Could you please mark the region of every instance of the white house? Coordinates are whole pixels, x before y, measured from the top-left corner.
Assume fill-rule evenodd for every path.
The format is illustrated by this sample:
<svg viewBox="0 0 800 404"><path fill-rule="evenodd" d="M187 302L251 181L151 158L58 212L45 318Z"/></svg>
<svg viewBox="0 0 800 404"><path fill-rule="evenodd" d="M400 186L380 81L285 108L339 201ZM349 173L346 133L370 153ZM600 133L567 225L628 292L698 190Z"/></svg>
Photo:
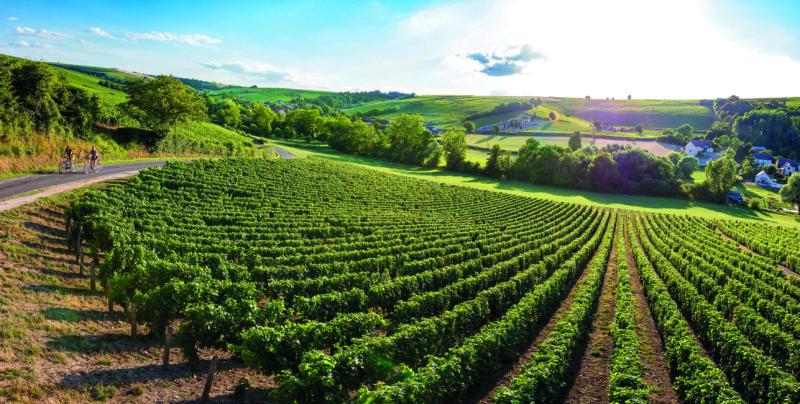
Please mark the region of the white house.
<svg viewBox="0 0 800 404"><path fill-rule="evenodd" d="M753 157L754 159L756 164L760 166L767 166L772 164L772 155L764 154L754 154Z"/></svg>
<svg viewBox="0 0 800 404"><path fill-rule="evenodd" d="M772 179L770 175L766 173L767 172L763 170L757 174L755 178L755 183L760 186L775 188L779 189L783 186L781 184L777 184L774 179Z"/></svg>
<svg viewBox="0 0 800 404"><path fill-rule="evenodd" d="M713 145L711 141L701 140L691 140L687 145L685 149L686 150L686 154L691 156L695 156L700 153L713 152Z"/></svg>
<svg viewBox="0 0 800 404"><path fill-rule="evenodd" d="M785 175L790 175L793 173L798 172L798 161L785 158L778 158L776 163L776 167Z"/></svg>

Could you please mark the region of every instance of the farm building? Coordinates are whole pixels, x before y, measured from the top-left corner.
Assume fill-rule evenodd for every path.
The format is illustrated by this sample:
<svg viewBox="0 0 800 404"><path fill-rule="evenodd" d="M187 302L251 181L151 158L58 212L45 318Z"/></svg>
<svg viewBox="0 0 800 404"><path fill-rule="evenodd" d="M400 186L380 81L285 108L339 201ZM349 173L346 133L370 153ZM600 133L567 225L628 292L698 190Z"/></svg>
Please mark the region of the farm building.
<svg viewBox="0 0 800 404"><path fill-rule="evenodd" d="M767 172L763 170L757 174L755 178L755 183L760 186L775 188L781 189L782 185L776 183L774 179L770 175L766 173Z"/></svg>
<svg viewBox="0 0 800 404"><path fill-rule="evenodd" d="M755 154L753 157L755 161L755 163L761 166L765 166L773 164L772 163L772 155L764 154Z"/></svg>
<svg viewBox="0 0 800 404"><path fill-rule="evenodd" d="M713 151L713 145L711 141L701 140L692 140L687 144L686 149L686 154L691 156L695 156L700 153L711 152Z"/></svg>
<svg viewBox="0 0 800 404"><path fill-rule="evenodd" d="M785 175L789 175L793 173L798 172L798 164L797 160L795 160L784 158L778 158L776 163L776 167Z"/></svg>

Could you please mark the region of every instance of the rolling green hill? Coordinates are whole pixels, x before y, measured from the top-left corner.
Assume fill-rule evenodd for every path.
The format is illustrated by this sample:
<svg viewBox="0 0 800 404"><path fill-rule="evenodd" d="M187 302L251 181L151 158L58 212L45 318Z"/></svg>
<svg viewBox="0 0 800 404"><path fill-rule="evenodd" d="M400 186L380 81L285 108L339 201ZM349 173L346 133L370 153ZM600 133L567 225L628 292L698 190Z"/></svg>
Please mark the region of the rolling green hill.
<svg viewBox="0 0 800 404"><path fill-rule="evenodd" d="M570 133L576 131L590 133L590 121L597 120L619 126L632 127L639 123L644 123L647 129L675 128L687 122L698 130L707 130L716 119L712 108L699 105L699 100L588 100L573 98L542 98L543 103L536 108L527 111L494 115L474 120L477 127L489 125L519 116L525 113L535 113L541 117L546 117L552 110L559 116L555 122L549 122L526 132ZM365 112L377 108L383 109L399 107L399 111L376 116L380 118L392 118L404 113L413 113L422 115L426 124L433 125L440 129L461 128L466 117L476 113L488 111L500 104L514 102L527 102L531 97L469 96L422 96L409 99L386 102L358 107L346 111L350 113L357 111ZM657 132L644 134L648 136L656 136Z"/></svg>
<svg viewBox="0 0 800 404"><path fill-rule="evenodd" d="M279 88L261 88L239 87L231 87L220 90L208 92L210 96L216 99L221 99L223 93L231 93L236 97L247 101L256 102L269 102L282 101L287 102L298 95L308 99L313 99L323 95L335 95L336 93L326 91L306 90Z"/></svg>
<svg viewBox="0 0 800 404"><path fill-rule="evenodd" d="M140 76L135 75L118 71L113 68L97 67L93 66L75 65L59 63L49 63L50 65L73 71L80 70L80 71L95 74L103 74L112 80L124 82L130 80L141 80Z"/></svg>

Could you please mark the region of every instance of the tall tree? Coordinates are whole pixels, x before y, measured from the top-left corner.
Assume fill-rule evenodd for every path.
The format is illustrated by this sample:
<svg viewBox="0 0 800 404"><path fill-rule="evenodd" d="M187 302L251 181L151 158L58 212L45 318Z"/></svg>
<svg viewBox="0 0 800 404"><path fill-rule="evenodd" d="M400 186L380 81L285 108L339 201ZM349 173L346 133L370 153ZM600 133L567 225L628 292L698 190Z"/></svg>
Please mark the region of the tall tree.
<svg viewBox="0 0 800 404"><path fill-rule="evenodd" d="M451 170L457 167L466 157L468 145L465 139L465 135L463 132L450 130L446 132L443 138L444 154L446 162L446 169Z"/></svg>
<svg viewBox="0 0 800 404"><path fill-rule="evenodd" d="M709 161L705 169L706 177L706 181L712 194L717 201L723 201L732 188L736 180L737 168L735 161L726 157Z"/></svg>
<svg viewBox="0 0 800 404"><path fill-rule="evenodd" d="M781 197L782 201L790 203L797 210L800 212L800 173L794 173L789 179L786 185L781 188L779 194Z"/></svg>
<svg viewBox="0 0 800 404"><path fill-rule="evenodd" d="M486 167L486 171L487 175L494 177L500 177L502 174L501 169L501 165L502 151L499 145L495 144L490 149L489 156L487 159Z"/></svg>
<svg viewBox="0 0 800 404"><path fill-rule="evenodd" d="M499 134L501 131L501 129L499 125L498 124L494 124L492 128L492 129L495 134Z"/></svg>
<svg viewBox="0 0 800 404"><path fill-rule="evenodd" d="M699 169L699 161L696 157L692 156L685 156L680 159L677 165L678 171L682 173L685 178L690 179L695 171Z"/></svg>
<svg viewBox="0 0 800 404"><path fill-rule="evenodd" d="M574 152L575 151L576 151L582 147L582 143L581 136L579 131L576 131L570 135L568 143L569 148Z"/></svg>
<svg viewBox="0 0 800 404"><path fill-rule="evenodd" d="M205 112L206 104L194 91L172 76L159 76L159 77L131 83L127 85L129 96L128 101L120 105L126 114L163 138L177 124L190 121L199 121L206 118Z"/></svg>

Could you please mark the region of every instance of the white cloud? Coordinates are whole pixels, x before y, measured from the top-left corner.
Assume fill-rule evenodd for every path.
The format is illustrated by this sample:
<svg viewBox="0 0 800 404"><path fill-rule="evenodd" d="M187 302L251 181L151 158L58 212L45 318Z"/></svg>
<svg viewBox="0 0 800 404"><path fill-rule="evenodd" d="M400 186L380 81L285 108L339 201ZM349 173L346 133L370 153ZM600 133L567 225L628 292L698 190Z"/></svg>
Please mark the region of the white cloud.
<svg viewBox="0 0 800 404"><path fill-rule="evenodd" d="M19 27L19 26L14 29L14 34L20 36L28 36L55 39L73 38L73 36L66 34L56 32L48 31L45 29L37 30L26 27Z"/></svg>
<svg viewBox="0 0 800 404"><path fill-rule="evenodd" d="M132 40L136 41L141 39L158 41L163 42L179 42L188 44L194 46L205 46L220 43L220 39L211 38L205 35L197 34L193 34L189 35L185 34L177 34L166 32L162 33L156 31L152 31L148 33L136 33L125 31L125 36Z"/></svg>
<svg viewBox="0 0 800 404"><path fill-rule="evenodd" d="M462 72L466 72L473 71L482 73L486 75L495 77L506 76L525 73L526 69L532 62L546 60L545 55L527 44L521 45L514 45L492 50L472 51L464 51L458 52L445 58L442 63Z"/></svg>
<svg viewBox="0 0 800 404"><path fill-rule="evenodd" d="M83 30L86 32L88 32L98 36L104 37L110 39L116 39L115 37L108 33L109 32L104 31L98 27L91 27Z"/></svg>
<svg viewBox="0 0 800 404"><path fill-rule="evenodd" d="M315 78L309 74L301 74L289 69L275 67L266 63L245 61L228 61L222 63L218 62L200 63L204 67L215 70L227 71L242 76L247 77L252 80L257 80L261 83L271 83L298 84L302 85L307 84Z"/></svg>
<svg viewBox="0 0 800 404"><path fill-rule="evenodd" d="M15 21L18 20L17 18L12 16L13 17L8 17L7 20Z"/></svg>
<svg viewBox="0 0 800 404"><path fill-rule="evenodd" d="M20 41L13 42L6 44L8 46L22 48L32 48L47 49L51 49L54 47L48 44L43 44L38 42L32 43L32 44L22 40Z"/></svg>
<svg viewBox="0 0 800 404"><path fill-rule="evenodd" d="M789 51L770 52L764 48L749 47L725 34L714 22L705 2L693 0L675 0L671 2L651 2L636 0L564 0L557 2L546 0L510 0L501 2L478 1L455 8L448 6L424 10L405 17L397 24L398 31L393 48L404 63L401 69L410 70L415 74L404 74L400 69L382 71L383 75L401 79L427 93L487 94L495 90L523 96L625 97L628 93L639 98L709 98L734 94L745 97L785 96L800 93L800 80L787 80L800 72L800 62L789 57ZM512 61L508 64L497 64L498 69L483 71L497 62L490 57L509 44L530 44L535 51L547 56L546 61ZM569 28L557 16L571 9ZM677 28L674 21L679 21L691 30ZM766 65L771 74L763 74ZM439 65L430 65L433 60L439 61ZM509 75L503 73L525 73Z"/></svg>

